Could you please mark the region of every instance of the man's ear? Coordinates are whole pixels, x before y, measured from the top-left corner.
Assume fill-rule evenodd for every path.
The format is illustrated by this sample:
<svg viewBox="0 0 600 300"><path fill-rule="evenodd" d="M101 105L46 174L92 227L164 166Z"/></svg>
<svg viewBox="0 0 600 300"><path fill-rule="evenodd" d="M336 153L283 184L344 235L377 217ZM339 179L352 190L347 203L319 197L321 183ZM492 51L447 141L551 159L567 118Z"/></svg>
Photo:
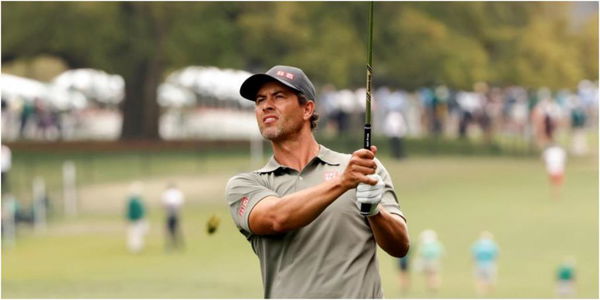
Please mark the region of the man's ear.
<svg viewBox="0 0 600 300"><path fill-rule="evenodd" d="M309 120L313 114L315 109L315 102L311 100L309 100L305 103L304 108L304 113L303 117L305 120Z"/></svg>

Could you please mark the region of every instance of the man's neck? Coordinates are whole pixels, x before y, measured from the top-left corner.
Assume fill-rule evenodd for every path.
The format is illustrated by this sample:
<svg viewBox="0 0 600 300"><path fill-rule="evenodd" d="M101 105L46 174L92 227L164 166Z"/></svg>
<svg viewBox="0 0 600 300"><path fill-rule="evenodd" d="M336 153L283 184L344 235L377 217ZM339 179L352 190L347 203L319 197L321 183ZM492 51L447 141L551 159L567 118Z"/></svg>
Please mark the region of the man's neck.
<svg viewBox="0 0 600 300"><path fill-rule="evenodd" d="M279 142L272 142L272 147L275 159L280 164L292 168L299 171L303 170L306 165L319 153L319 145L310 131L310 133L298 136L298 138L290 139Z"/></svg>

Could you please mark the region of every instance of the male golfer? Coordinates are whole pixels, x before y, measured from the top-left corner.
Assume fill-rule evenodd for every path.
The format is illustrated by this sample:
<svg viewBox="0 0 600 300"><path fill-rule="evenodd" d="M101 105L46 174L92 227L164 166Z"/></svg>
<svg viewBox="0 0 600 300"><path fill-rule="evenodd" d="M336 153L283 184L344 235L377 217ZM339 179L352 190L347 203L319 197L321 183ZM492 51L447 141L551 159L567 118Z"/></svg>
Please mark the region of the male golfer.
<svg viewBox="0 0 600 300"><path fill-rule="evenodd" d="M230 179L226 188L226 195L234 222L251 244L260 261L265 298L383 298L376 254L376 243L392 256L403 257L409 248L407 227L394 192L391 178L381 163L375 158L376 148L358 150L350 155L338 153L318 144L312 133L319 115L315 113L315 90L311 82L301 69L287 66L275 66L265 73L252 75L241 86L240 93L243 97L255 102L255 112L261 135L271 141L274 155L262 169L237 175ZM368 216L361 215L358 208L362 202L372 204Z"/></svg>

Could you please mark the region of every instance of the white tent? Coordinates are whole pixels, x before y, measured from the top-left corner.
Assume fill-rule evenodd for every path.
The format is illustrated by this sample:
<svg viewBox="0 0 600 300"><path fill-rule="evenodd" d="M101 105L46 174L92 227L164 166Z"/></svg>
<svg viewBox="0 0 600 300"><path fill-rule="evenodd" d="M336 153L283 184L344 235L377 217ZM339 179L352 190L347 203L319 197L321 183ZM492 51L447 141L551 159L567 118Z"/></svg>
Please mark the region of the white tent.
<svg viewBox="0 0 600 300"><path fill-rule="evenodd" d="M209 101L215 105L242 107L248 109L253 108L254 104L239 95L239 87L251 74L245 71L228 69L221 69L213 67L190 66L175 72L168 76L165 82L158 87L158 103L162 106L174 106L178 107L196 104L197 98L201 101ZM63 72L52 81L55 85L65 88L79 91L87 97L103 103L117 104L123 100L125 83L121 76L108 74L102 71L91 69L76 69Z"/></svg>
<svg viewBox="0 0 600 300"><path fill-rule="evenodd" d="M87 104L87 100L85 96L79 92L62 88L62 87L54 85L49 85L48 87L49 99L50 103L56 108L61 109L68 109L72 108L77 109L81 109L85 108Z"/></svg>
<svg viewBox="0 0 600 300"><path fill-rule="evenodd" d="M102 103L111 104L117 104L124 99L124 91L125 83L123 78L119 75L112 75L100 70L90 69L76 69L66 71L56 77L52 82L56 85L67 89L71 89L79 91L89 98L94 99Z"/></svg>
<svg viewBox="0 0 600 300"><path fill-rule="evenodd" d="M58 86L41 82L35 80L8 74L0 74L0 89L2 93L2 97L6 99L10 103L22 101L27 101L32 102L36 100L42 101L48 103L58 109L66 109L75 108L80 109L86 106L87 102L86 98L81 93Z"/></svg>
<svg viewBox="0 0 600 300"><path fill-rule="evenodd" d="M160 106L167 107L174 107L191 106L195 104L196 98L194 94L189 90L180 86L174 84L168 83L164 83L159 86L158 93L158 102Z"/></svg>
<svg viewBox="0 0 600 300"><path fill-rule="evenodd" d="M247 108L253 107L252 102L242 98L239 94L239 87L251 74L245 71L226 69L219 69L215 67L209 67L191 66L175 72L168 76L166 82L186 88L197 94L202 98L214 99L241 106Z"/></svg>
<svg viewBox="0 0 600 300"><path fill-rule="evenodd" d="M47 88L46 84L38 81L22 77L12 75L8 74L0 74L0 89L2 93L2 97L11 101L15 99L19 98L24 101L32 101L36 98L46 97Z"/></svg>

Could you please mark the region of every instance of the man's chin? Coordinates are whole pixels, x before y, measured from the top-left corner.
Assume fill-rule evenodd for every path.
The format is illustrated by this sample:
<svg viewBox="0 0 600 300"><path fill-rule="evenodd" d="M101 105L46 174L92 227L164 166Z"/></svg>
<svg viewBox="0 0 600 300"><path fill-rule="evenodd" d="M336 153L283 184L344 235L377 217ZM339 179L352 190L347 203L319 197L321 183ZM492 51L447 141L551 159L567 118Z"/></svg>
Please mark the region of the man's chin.
<svg viewBox="0 0 600 300"><path fill-rule="evenodd" d="M264 138L271 141L275 141L279 139L281 135L279 130L274 130L274 128L270 128L262 131L261 134L263 137Z"/></svg>

